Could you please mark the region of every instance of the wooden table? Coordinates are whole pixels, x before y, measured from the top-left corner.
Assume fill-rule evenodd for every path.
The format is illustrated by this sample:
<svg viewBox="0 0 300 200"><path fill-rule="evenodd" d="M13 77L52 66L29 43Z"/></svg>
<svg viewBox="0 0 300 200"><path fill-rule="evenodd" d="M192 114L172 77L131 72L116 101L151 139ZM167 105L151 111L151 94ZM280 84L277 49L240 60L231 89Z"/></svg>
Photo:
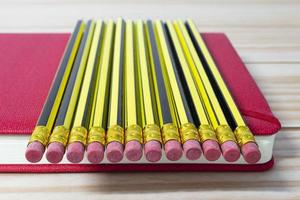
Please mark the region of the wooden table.
<svg viewBox="0 0 300 200"><path fill-rule="evenodd" d="M221 0L198 2L198 0L170 0L166 1L156 0L149 1L143 0L102 0L98 2L94 0L78 1L72 2L68 0L48 0L41 2L37 0L13 0L0 3L0 32L58 32L71 31L78 18L115 18L120 16L128 18L191 18L195 20L201 32L224 32L228 35L267 99L276 115L282 123L283 127L277 138L274 150L276 162L275 168L269 171L261 173L104 173L60 174L0 174L0 199L69 199L82 199L86 196L90 199L164 199L244 199L300 199L300 103L300 5L298 0L271 0L253 1L233 0L227 1L225 5Z"/></svg>

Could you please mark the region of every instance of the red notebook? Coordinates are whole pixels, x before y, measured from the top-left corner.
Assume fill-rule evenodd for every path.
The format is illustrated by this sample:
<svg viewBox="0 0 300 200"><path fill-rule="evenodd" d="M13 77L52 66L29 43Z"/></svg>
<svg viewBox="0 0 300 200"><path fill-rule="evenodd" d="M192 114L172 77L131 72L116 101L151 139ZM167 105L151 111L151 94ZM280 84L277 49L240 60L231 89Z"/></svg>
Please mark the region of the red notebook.
<svg viewBox="0 0 300 200"><path fill-rule="evenodd" d="M66 45L70 34L0 34L0 134L30 135L38 118ZM267 102L253 79L247 70L242 61L228 39L224 34L216 33L203 33L202 35L206 43L238 106L254 135L259 136L268 136L277 133L281 126L279 121L273 114ZM95 165L91 164L31 164L27 163L13 164L0 164L0 172L84 172L107 171L261 171L269 169L273 166L274 161L271 155L269 160L263 163L251 165L247 164L201 164L197 163L181 164L169 163L171 164L99 164ZM23 155L25 152L18 152Z"/></svg>

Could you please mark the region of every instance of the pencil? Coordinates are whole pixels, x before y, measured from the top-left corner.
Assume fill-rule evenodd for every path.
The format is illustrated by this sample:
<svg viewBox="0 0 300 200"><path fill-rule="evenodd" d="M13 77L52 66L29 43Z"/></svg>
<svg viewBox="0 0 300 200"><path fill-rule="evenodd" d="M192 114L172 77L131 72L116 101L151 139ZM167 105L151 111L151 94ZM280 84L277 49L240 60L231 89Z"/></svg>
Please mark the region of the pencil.
<svg viewBox="0 0 300 200"><path fill-rule="evenodd" d="M148 52L151 70L152 80L154 93L153 94L155 100L156 106L154 107L158 118L158 123L161 129L162 143L164 147L165 153L168 160L174 161L180 159L182 155L182 150L180 137L176 123L176 118L173 107L172 103L168 103L172 101L170 94L167 92L168 82L164 80L163 73L163 69L162 67L164 64L163 56L161 50L157 33L151 20L147 20L147 30Z"/></svg>
<svg viewBox="0 0 300 200"><path fill-rule="evenodd" d="M155 23L158 35L160 39L161 48L165 63L163 71L165 71L164 76L168 83L170 96L172 99L171 103L173 104L174 114L175 112L177 126L178 126L183 146L183 150L185 154L188 159L192 159L199 158L202 152L201 147L199 141L199 135L196 128L194 124L194 120L192 114L188 105L186 97L184 93L183 87L178 76L177 70L175 65L177 64L174 59L173 51L172 53L171 48L170 39L171 41L170 35L166 26L159 21L156 21Z"/></svg>
<svg viewBox="0 0 300 200"><path fill-rule="evenodd" d="M256 163L260 159L261 155L260 151L253 135L251 131L246 124L238 108L218 69L211 55L208 50L204 41L201 36L197 31L196 25L189 19L186 23L186 27L187 27L192 38L199 57L204 65L207 74L211 82L214 86L214 90L217 95L219 102L221 102L223 106L223 110L228 120L229 119L233 122L232 125L235 129L234 133L236 137L238 143L240 147L244 158L246 162L251 163Z"/></svg>
<svg viewBox="0 0 300 200"><path fill-rule="evenodd" d="M100 20L95 22L94 34L92 40L85 73L82 84L76 111L75 116L73 123L73 127L71 133L77 129L84 129L88 131L91 118L92 109L92 105L94 97L94 93L99 70L99 62L100 52L102 44L102 40L104 32L104 23ZM90 133L88 133L86 144L84 140L82 141L77 141L72 144L78 147L73 149L81 149L76 156L76 152L69 154L75 154L75 156L82 157L84 152L82 149L84 149L84 146L87 145L87 157L89 161L91 157L91 154L93 155L93 151L88 151L92 148L89 144L93 141L97 141L97 142L101 143L105 142L105 138L104 131L102 133L100 130L99 135L95 133L91 139ZM100 145L100 150L105 151ZM97 147L97 145L92 145L93 147ZM92 158L96 159L94 155Z"/></svg>
<svg viewBox="0 0 300 200"><path fill-rule="evenodd" d="M189 107L192 113L196 127L210 127L210 120L207 115L204 103L201 98L190 71L190 65L193 64L189 58L190 54L186 50L186 49L182 40L180 32L178 32L177 26L170 21L168 21L167 24L168 30L172 41L171 43L174 57L177 62L175 73L177 73L183 86L184 93L187 99ZM218 145L216 145L215 148L208 147L208 149L205 149L206 154L214 154L211 156L207 156L210 160L212 156L215 159L220 158L221 152ZM217 138L211 136L215 135L213 131L212 133L210 128L209 130L210 132L210 138L207 137L203 140L203 134L200 132L200 140L202 143L202 147L204 142L208 139L213 141L217 144ZM186 155L191 160L195 160L199 158ZM205 143L204 147L207 147L207 143Z"/></svg>
<svg viewBox="0 0 300 200"><path fill-rule="evenodd" d="M101 128L92 127L92 125L94 118L96 100L96 92L99 86L99 81L100 73L99 75L100 67L99 63L100 61L101 49L104 47L103 43L105 24L102 20L98 20L96 24L94 35L87 65L87 69L82 87L81 97L83 100L86 99L86 104L87 104L84 114L82 108L80 112L87 116L85 120L83 121L87 130L89 130L87 138L86 150L87 154L86 155L89 162L93 163L97 163L101 162L104 156L105 134L105 130ZM79 120L82 117L78 117ZM75 118L74 125L76 122ZM88 87L88 92L86 91Z"/></svg>
<svg viewBox="0 0 300 200"><path fill-rule="evenodd" d="M138 92L137 92L139 85L137 76L136 61L136 55L135 36L134 38L135 32L135 26L132 20L126 20L125 45L125 61L124 65L125 79L125 96L124 100L125 114L125 147L124 152L127 159L131 161L135 161L139 160L142 156L142 129L139 123L138 112Z"/></svg>
<svg viewBox="0 0 300 200"><path fill-rule="evenodd" d="M138 73L139 82L141 87L139 88L140 98L138 103L141 117L141 122L143 130L144 153L147 160L151 162L156 162L160 160L162 155L162 148L161 141L162 143L160 128L158 125L158 121L155 115L155 109L154 88L152 87L152 83L151 71L148 53L147 40L147 25L144 29L144 24L142 20L138 20L136 24L137 63Z"/></svg>
<svg viewBox="0 0 300 200"><path fill-rule="evenodd" d="M78 21L74 30L68 42L66 49L62 58L57 72L53 82L49 93L35 128L30 138L25 155L26 159L31 162L36 162L40 161L44 153L46 145L47 146L50 133L52 130L56 116L58 112L59 106L63 96L64 91L66 87L69 76L72 69L75 58L80 44L84 29L85 23Z"/></svg>
<svg viewBox="0 0 300 200"><path fill-rule="evenodd" d="M219 102L214 92L211 84L205 71L202 63L196 51L194 46L191 41L192 37L186 37L186 41L190 42L189 45L190 49L193 54L193 58L197 66L191 65L191 69L194 73L193 74L198 86L198 88L201 92L208 114L212 123L213 128L215 131L218 141L221 146L223 156L225 160L229 162L233 162L239 159L240 155L240 150L237 144L237 142L233 132L231 128L228 124L227 120ZM203 129L198 131L203 133ZM207 95L205 92L203 91L207 91ZM208 104L210 100L211 104ZM186 30L182 28L181 30Z"/></svg>
<svg viewBox="0 0 300 200"><path fill-rule="evenodd" d="M74 134L72 131L70 132L73 119L77 103L81 85L86 66L87 57L89 52L91 40L93 35L94 27L94 22L90 21L87 24L83 38L83 40L80 46L74 65L74 67L70 76L66 90L55 122L55 126L49 140L49 144L54 143L51 145L54 149L55 147L61 149L61 155L56 157L51 158L51 153L46 157L50 160L56 160L55 158L59 159L63 157L65 147L72 139ZM67 157L69 161L74 162L70 157L70 148L69 143L67 149L68 147ZM76 162L81 159L77 158ZM85 133L83 128L82 132ZM51 151L46 152L50 153Z"/></svg>
<svg viewBox="0 0 300 200"><path fill-rule="evenodd" d="M105 132L107 127L107 123L109 94L108 95L110 81L111 69L113 47L113 43L115 24L112 20L109 20L106 25L104 34L103 45L101 49L101 54L100 59L98 77L99 75L99 80L97 84L97 89L95 92L95 107L93 107L94 112L88 139L88 151L87 149L88 160L92 163L100 163L104 156L105 136Z"/></svg>
<svg viewBox="0 0 300 200"><path fill-rule="evenodd" d="M176 93L175 87L172 88L174 99L179 99L181 96L182 102L174 100L177 110L178 114L178 118L177 122L181 135L183 146L184 153L187 159L191 160L195 160L199 159L202 153L201 147L199 141L199 135L196 128L194 124L199 124L199 117L201 117L201 122L206 125L208 122L202 103L198 94L192 78L189 72L188 66L186 61L174 28L170 20L168 20L165 25L166 29L166 35L169 41L168 46L171 60L173 60L173 71L170 67L168 75L170 77L172 72L174 73L175 79L170 78L171 83L171 85L178 87L180 93Z"/></svg>
<svg viewBox="0 0 300 200"><path fill-rule="evenodd" d="M123 73L124 57L125 35L125 23L123 19L118 19L116 26L114 46L112 69L111 79L110 86L109 105L108 116L106 142L106 156L109 161L114 163L119 162L123 159L124 143L124 109L123 105L124 87Z"/></svg>
<svg viewBox="0 0 300 200"><path fill-rule="evenodd" d="M52 134L50 135L48 148L46 156L49 162L55 163L60 162L63 157L68 141L71 129L72 122L74 118L74 115L77 103L81 85L83 75L85 70L85 66L90 44L90 39L93 33L94 25L90 20L85 29L82 41L80 45L79 50L77 54L73 69L70 76L59 110L55 123Z"/></svg>
<svg viewBox="0 0 300 200"><path fill-rule="evenodd" d="M190 85L194 85L197 89L200 96L200 101L202 101L202 106L198 103L197 107L203 107L207 119L201 120L204 116L200 117L200 125L198 129L200 136L200 140L202 144L203 152L207 160L212 161L216 160L221 156L221 152L216 135L214 131L219 125L219 121L224 122L225 117L222 115L222 111L217 99L213 91L209 81L206 75L200 60L190 38L183 22L179 20L174 22L174 27L176 31L183 50L185 55L186 61L189 65L185 64L185 69L191 73L190 79L194 79L194 81L190 81ZM221 113L219 114L223 118L217 118L214 113ZM214 109L211 103L212 101L214 105ZM194 89L193 94L197 93ZM184 65L181 66L184 67Z"/></svg>

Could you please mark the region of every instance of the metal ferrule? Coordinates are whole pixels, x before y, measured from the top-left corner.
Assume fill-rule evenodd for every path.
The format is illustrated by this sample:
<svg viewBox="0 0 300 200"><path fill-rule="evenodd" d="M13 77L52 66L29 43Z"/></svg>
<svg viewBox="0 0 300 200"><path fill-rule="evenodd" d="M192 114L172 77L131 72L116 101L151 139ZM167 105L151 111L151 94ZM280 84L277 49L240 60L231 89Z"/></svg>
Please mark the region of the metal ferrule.
<svg viewBox="0 0 300 200"><path fill-rule="evenodd" d="M200 139L201 143L205 142L207 140L213 140L217 142L218 142L216 135L216 134L213 129L211 125L207 124L202 124L201 126L200 124L198 131L199 131Z"/></svg>
<svg viewBox="0 0 300 200"><path fill-rule="evenodd" d="M86 128L82 127L75 127L73 128L72 128L69 139L68 144L70 144L74 142L79 142L83 144L84 145L86 145L87 138L87 134L88 132Z"/></svg>
<svg viewBox="0 0 300 200"><path fill-rule="evenodd" d="M28 144L29 144L36 141L39 142L45 146L47 146L48 142L49 134L50 136L50 131L44 126L36 126L31 136Z"/></svg>
<svg viewBox="0 0 300 200"><path fill-rule="evenodd" d="M125 132L125 144L129 142L134 140L140 142L142 145L143 141L142 128L138 125L130 125L132 126L128 126Z"/></svg>
<svg viewBox="0 0 300 200"><path fill-rule="evenodd" d="M150 141L157 141L161 143L162 143L161 131L160 130L159 126L155 124L150 124L152 125L146 125L144 129L143 137L144 139L144 143L146 143Z"/></svg>
<svg viewBox="0 0 300 200"><path fill-rule="evenodd" d="M53 142L58 142L62 144L64 145L62 146L66 146L67 144L70 131L70 130L66 128L63 126L56 126L53 131L49 139L49 143L48 144L52 143Z"/></svg>
<svg viewBox="0 0 300 200"><path fill-rule="evenodd" d="M184 144L186 141L191 140L195 140L200 141L200 139L199 134L195 125L191 123L184 123L186 124L182 124L181 128L179 129L181 137L182 144Z"/></svg>
<svg viewBox="0 0 300 200"><path fill-rule="evenodd" d="M87 140L87 144L89 144L93 142L97 142L103 145L105 145L105 130L103 128L99 127L92 127L89 132L88 135Z"/></svg>
<svg viewBox="0 0 300 200"><path fill-rule="evenodd" d="M234 134L231 129L228 125L221 125L217 127L216 132L217 138L218 140L220 145L221 145L225 142L230 141L237 142Z"/></svg>
<svg viewBox="0 0 300 200"><path fill-rule="evenodd" d="M124 130L121 126L117 125L113 125L115 126L112 126L108 129L106 137L106 145L110 143L111 142L120 142L118 143L124 144Z"/></svg>
<svg viewBox="0 0 300 200"><path fill-rule="evenodd" d="M250 130L247 126L239 126L235 129L234 133L237 139L237 141L240 147L241 147L247 143L252 142L256 143L255 138Z"/></svg>
<svg viewBox="0 0 300 200"><path fill-rule="evenodd" d="M175 141L181 142L180 136L178 130L178 129L174 124L170 123L166 124L165 123L162 127L162 134L163 144L164 144L169 141L172 140L177 140Z"/></svg>

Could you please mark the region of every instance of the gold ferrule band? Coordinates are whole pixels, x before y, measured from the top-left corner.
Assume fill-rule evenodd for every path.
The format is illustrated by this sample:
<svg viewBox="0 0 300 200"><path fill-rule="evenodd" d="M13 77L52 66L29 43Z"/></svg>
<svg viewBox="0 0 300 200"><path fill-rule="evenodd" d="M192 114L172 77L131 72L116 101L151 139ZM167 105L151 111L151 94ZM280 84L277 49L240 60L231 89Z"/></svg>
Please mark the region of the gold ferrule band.
<svg viewBox="0 0 300 200"><path fill-rule="evenodd" d="M237 142L234 134L231 129L228 125L221 125L217 127L216 132L217 138L219 142L219 144L223 144L225 142L230 141Z"/></svg>
<svg viewBox="0 0 300 200"><path fill-rule="evenodd" d="M237 139L237 141L240 147L246 144L247 143L252 142L256 143L255 138L252 133L250 129L246 126L238 126L235 130L235 132L234 133Z"/></svg>
<svg viewBox="0 0 300 200"><path fill-rule="evenodd" d="M124 144L124 130L121 126L117 125L113 125L115 126L111 126L107 131L106 140L106 142L107 140L106 145L110 143L111 142L118 142L122 144Z"/></svg>
<svg viewBox="0 0 300 200"><path fill-rule="evenodd" d="M44 126L36 126L31 136L28 144L29 144L36 141L39 142L45 146L47 146L49 137L50 135L50 131Z"/></svg>
<svg viewBox="0 0 300 200"><path fill-rule="evenodd" d="M68 129L63 126L56 126L53 131L49 139L49 143L48 144L52 143L53 142L58 142L64 145L65 146L67 145L69 134L70 133L69 129Z"/></svg>
<svg viewBox="0 0 300 200"><path fill-rule="evenodd" d="M167 123L169 124L164 124L162 127L162 134L163 144L164 144L170 140L175 140L179 142L181 142L180 135L179 136L178 128L173 124L171 123Z"/></svg>
<svg viewBox="0 0 300 200"><path fill-rule="evenodd" d="M184 123L186 124L182 124L181 128L179 129L181 137L182 144L184 144L186 141L191 140L195 140L200 141L200 139L199 134L195 125L191 123Z"/></svg>
<svg viewBox="0 0 300 200"><path fill-rule="evenodd" d="M83 144L84 145L86 145L87 135L88 132L86 128L82 127L75 127L73 128L72 128L69 139L68 144L75 142L79 142Z"/></svg>
<svg viewBox="0 0 300 200"><path fill-rule="evenodd" d="M142 145L143 141L142 128L138 125L130 125L132 126L128 126L125 132L125 143L127 143L134 140L140 142Z"/></svg>
<svg viewBox="0 0 300 200"><path fill-rule="evenodd" d="M152 125L146 125L144 129L143 137L144 139L144 143L147 143L148 141L152 141L154 140L159 142L162 143L162 139L160 130L159 126L155 124L150 124Z"/></svg>
<svg viewBox="0 0 300 200"><path fill-rule="evenodd" d="M213 140L217 142L218 142L216 135L216 134L213 129L211 125L205 124L201 124L199 127L198 132L199 130L200 139L201 143L205 142L207 140Z"/></svg>
<svg viewBox="0 0 300 200"><path fill-rule="evenodd" d="M87 144L89 144L93 142L97 142L103 145L105 145L105 130L103 128L99 127L92 127L89 132L88 135L87 140Z"/></svg>

